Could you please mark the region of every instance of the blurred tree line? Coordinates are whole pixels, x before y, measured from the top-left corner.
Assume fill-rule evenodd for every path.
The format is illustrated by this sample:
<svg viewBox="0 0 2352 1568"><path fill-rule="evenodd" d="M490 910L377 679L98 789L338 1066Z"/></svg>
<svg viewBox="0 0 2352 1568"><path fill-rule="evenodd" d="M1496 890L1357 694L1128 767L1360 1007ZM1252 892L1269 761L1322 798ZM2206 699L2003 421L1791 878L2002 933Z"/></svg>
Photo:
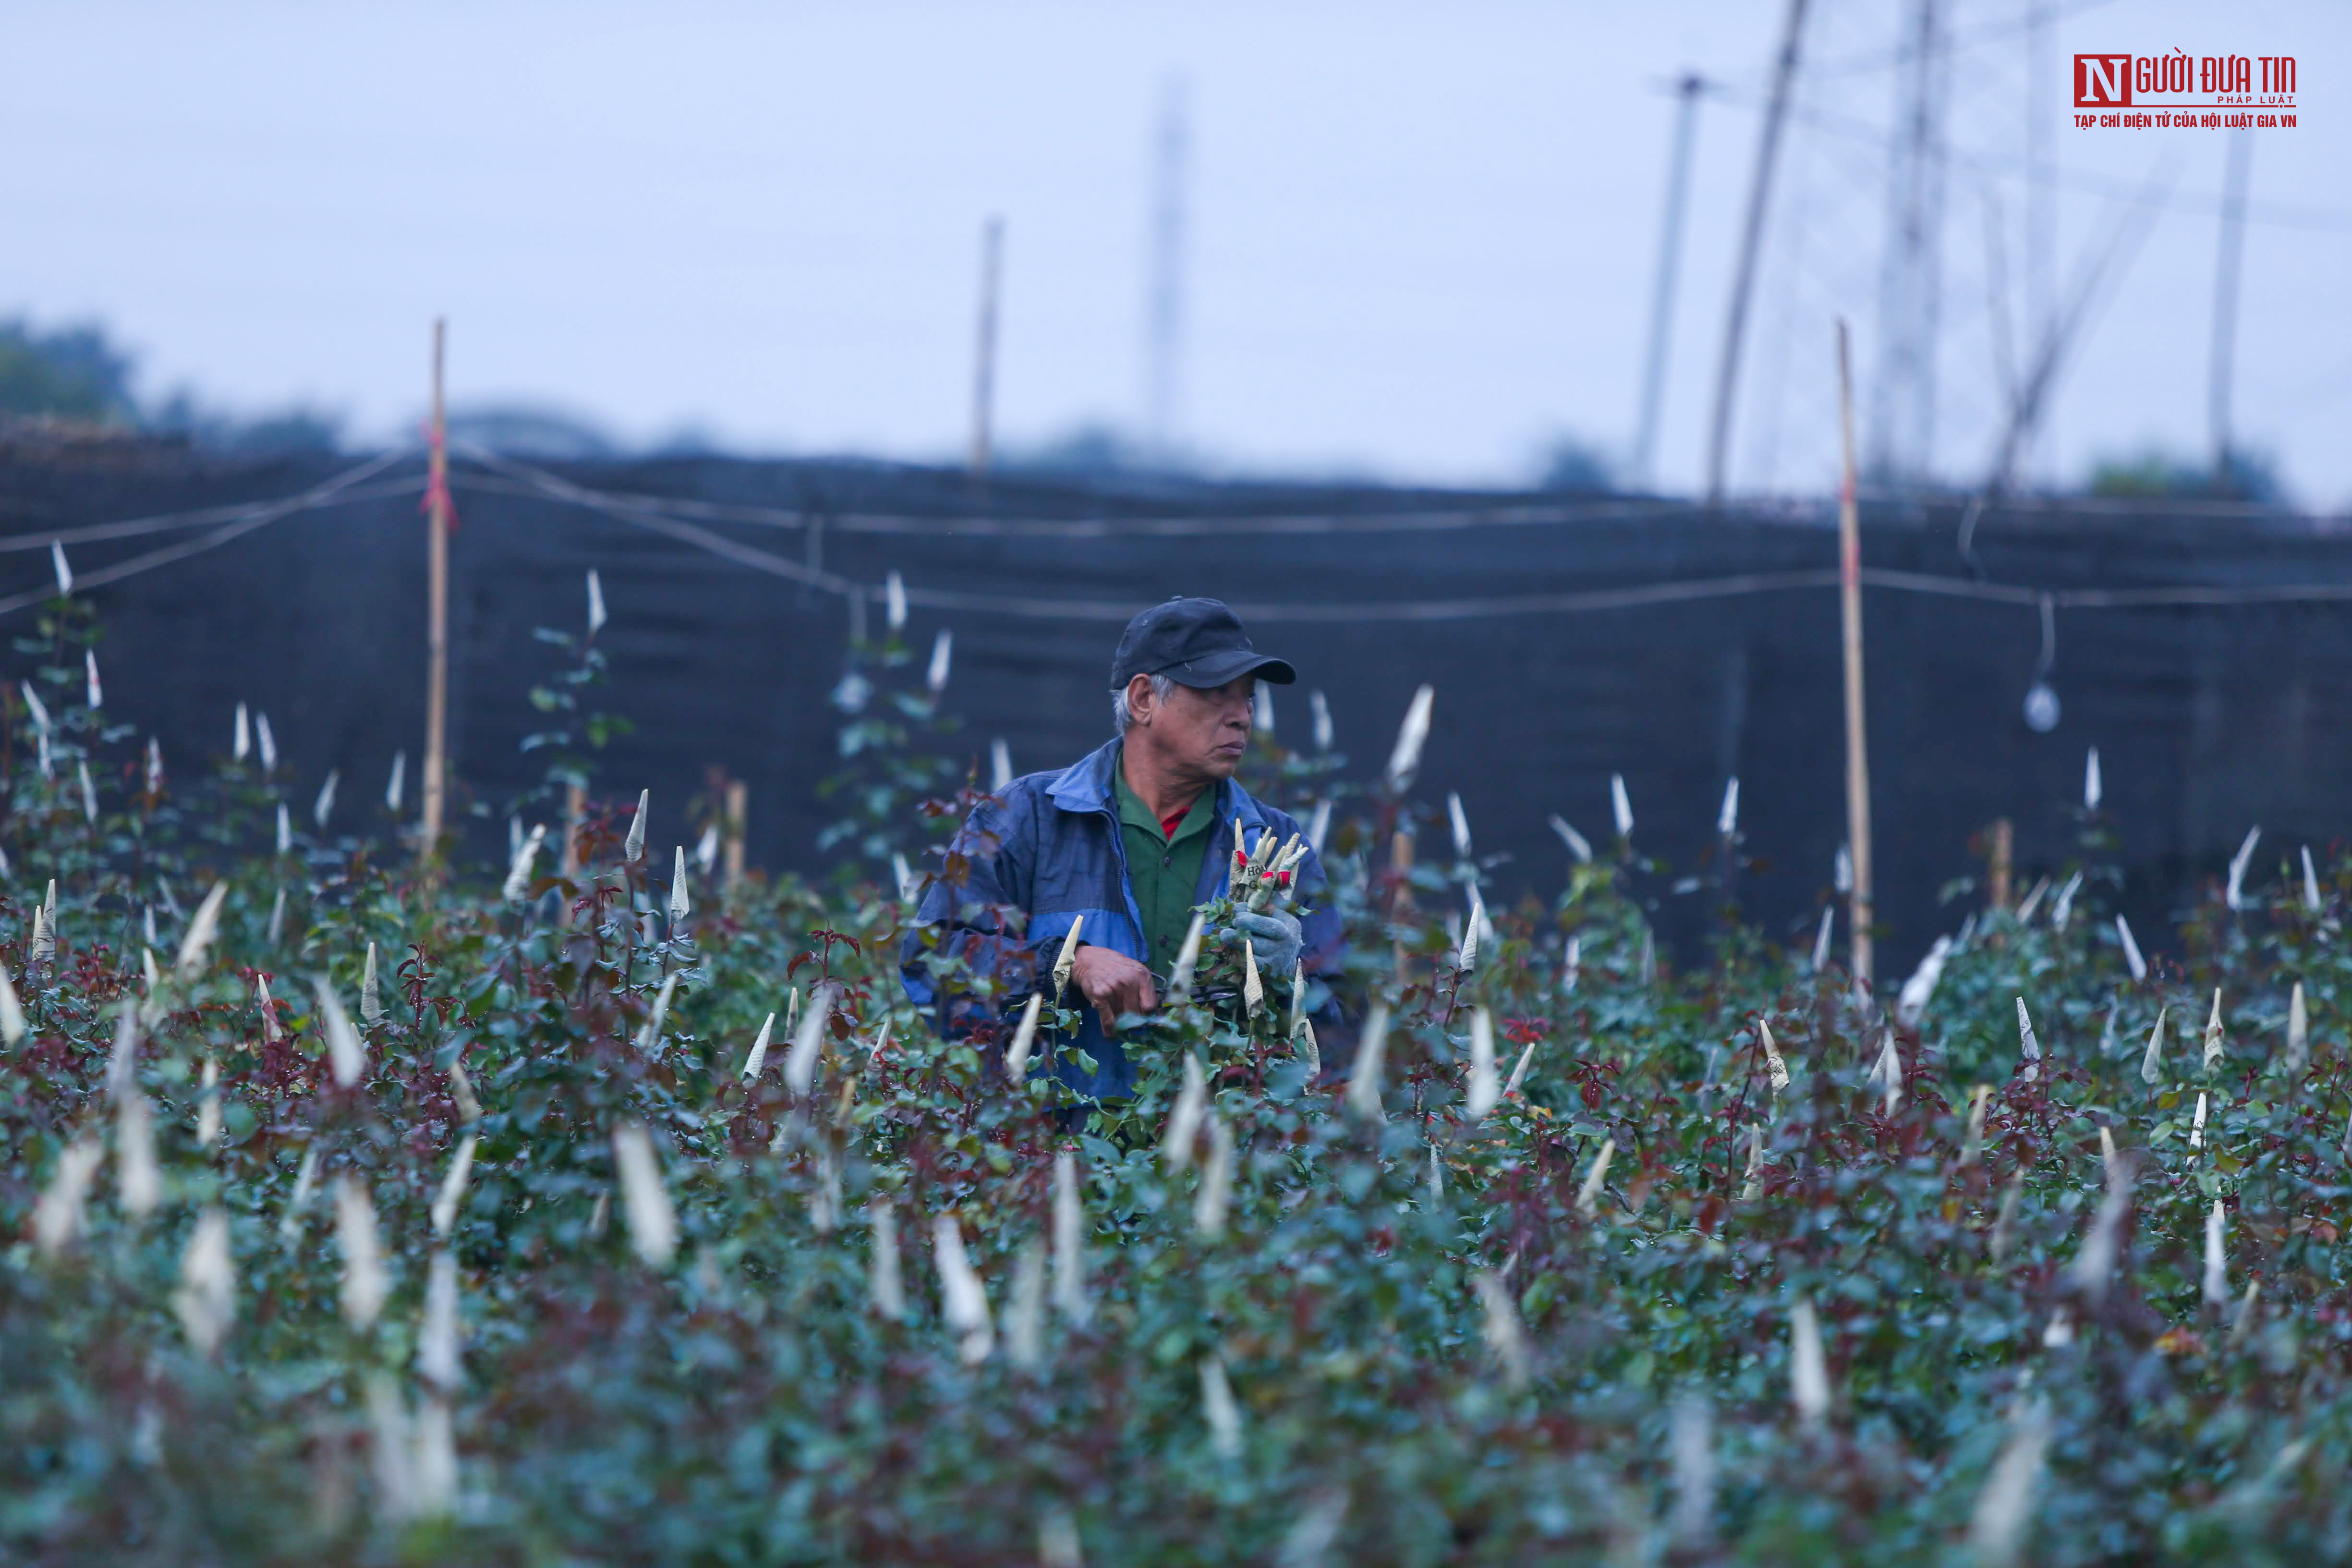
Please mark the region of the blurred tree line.
<svg viewBox="0 0 2352 1568"><path fill-rule="evenodd" d="M21 317L0 321L0 420L46 420L116 432L179 438L202 450L243 458L330 453L344 447L342 416L300 405L252 416L227 413L184 386L148 403L134 393L135 355L95 322L40 330ZM2273 462L2263 454L2233 453L2225 469L2153 447L2137 455L2097 460L2082 489L2088 495L2129 500L2220 500L2278 506L2285 500ZM544 460L596 460L626 456L624 446L591 419L571 411L518 403L452 410L451 435L513 455ZM1089 421L1032 448L1006 452L1003 468L1044 475L1200 474L1197 454L1157 452L1109 422ZM1533 466L1533 489L1592 496L1622 489L1617 465L1601 445L1564 432L1542 447ZM698 457L719 453L720 444L698 429L686 428L646 450L656 457Z"/></svg>
<svg viewBox="0 0 2352 1568"><path fill-rule="evenodd" d="M85 325L41 334L18 319L0 323L0 413L114 425L134 422L138 412L129 388L131 358L110 342L101 328Z"/></svg>
<svg viewBox="0 0 2352 1568"><path fill-rule="evenodd" d="M300 406L249 417L214 408L184 386L150 403L141 401L132 386L137 358L97 323L41 330L20 318L0 322L0 419L48 420L112 431L181 438L200 448L243 457L334 452L341 447L341 417Z"/></svg>
<svg viewBox="0 0 2352 1568"><path fill-rule="evenodd" d="M2212 500L2281 505L2284 499L2274 464L2266 455L2232 452L2223 467L2184 459L2153 447L2135 457L2105 458L2095 465L2087 489L2090 495L2119 499Z"/></svg>

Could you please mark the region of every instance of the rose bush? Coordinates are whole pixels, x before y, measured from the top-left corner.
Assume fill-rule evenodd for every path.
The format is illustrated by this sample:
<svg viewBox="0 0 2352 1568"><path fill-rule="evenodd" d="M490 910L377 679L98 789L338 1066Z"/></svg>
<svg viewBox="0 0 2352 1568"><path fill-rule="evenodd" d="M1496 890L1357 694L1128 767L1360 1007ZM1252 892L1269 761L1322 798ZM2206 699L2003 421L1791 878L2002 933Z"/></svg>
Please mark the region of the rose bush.
<svg viewBox="0 0 2352 1568"><path fill-rule="evenodd" d="M2345 866L2255 909L2200 908L2138 979L2111 923L2097 819L2085 818L2087 882L2053 912L1981 911L1909 1025L1858 987L1736 928L1685 972L1660 961L1618 866L1582 864L1556 900L1498 910L1471 968L1447 923L1478 868L1381 855L1410 808L1339 784L1338 758L1276 753L1266 784L1340 800L1327 857L1355 936L1357 1002L1381 1009L1352 1087L1292 1033L1282 977L1249 1009L1212 920L1198 986L1150 1025L1139 1097L1075 1125L1048 1073L1005 1074L1005 1036L942 1046L904 1001L895 974L906 891L872 869L959 815L935 766L879 763L856 792L855 859L824 889L791 879L682 889L658 839L628 855L633 789L589 811L577 869L433 868L381 842L275 835L280 790L255 756L184 784L149 770L136 737L78 698L85 624L61 610L34 647L41 716L11 698L0 954L17 1002L0 1074L0 1541L17 1561L1373 1562L2332 1561L2352 1549L2347 1359ZM936 692L894 699L891 734L853 714L859 750L936 730ZM359 1049L345 1083L331 1045L339 1005ZM1048 997L1033 1038L1042 1062L1064 1021ZM217 934L204 941L196 902L217 884Z"/></svg>

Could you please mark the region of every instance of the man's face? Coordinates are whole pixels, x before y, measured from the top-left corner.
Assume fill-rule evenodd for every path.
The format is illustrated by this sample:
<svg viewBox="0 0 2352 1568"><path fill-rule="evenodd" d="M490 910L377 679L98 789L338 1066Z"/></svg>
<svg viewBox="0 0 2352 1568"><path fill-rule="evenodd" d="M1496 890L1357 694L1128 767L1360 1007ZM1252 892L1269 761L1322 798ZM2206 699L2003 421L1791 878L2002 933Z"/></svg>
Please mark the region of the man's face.
<svg viewBox="0 0 2352 1568"><path fill-rule="evenodd" d="M1147 743L1179 772L1219 781L1233 775L1248 744L1253 721L1255 677L1242 677L1215 689L1200 689L1178 684L1164 701L1151 705L1146 728ZM1150 702L1149 681L1137 678L1145 702ZM1130 691L1130 702L1135 703L1137 693Z"/></svg>

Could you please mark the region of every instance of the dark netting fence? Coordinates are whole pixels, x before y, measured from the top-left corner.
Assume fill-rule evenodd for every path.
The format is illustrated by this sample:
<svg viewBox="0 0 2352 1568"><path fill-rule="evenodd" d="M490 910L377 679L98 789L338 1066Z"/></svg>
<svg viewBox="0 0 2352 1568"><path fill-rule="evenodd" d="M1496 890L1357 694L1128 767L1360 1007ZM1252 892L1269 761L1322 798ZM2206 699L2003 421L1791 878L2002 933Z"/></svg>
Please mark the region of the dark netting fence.
<svg viewBox="0 0 2352 1568"><path fill-rule="evenodd" d="M1435 687L1434 721L1416 795L1433 804L1455 790L1505 891L1557 891L1569 851L1547 823L1557 813L1607 852L1612 773L1624 776L1662 933L1687 955L1719 917L1715 830L1726 778L1740 778L1741 909L1777 940L1810 942L1844 826L1833 512L1827 504L1708 510L1665 502L1141 480L1060 484L874 464L677 459L541 468L461 453L455 472L451 737L458 799L484 858L501 852L509 802L544 773L520 742L547 723L527 694L560 660L534 629L582 626L584 572L597 567L610 607L608 707L638 726L605 755L601 789L616 798L652 786L656 843L688 837L684 810L714 765L750 785L750 859L769 868L813 866L841 716L829 704L856 616L878 616L885 575L902 574L917 646L952 626L958 742L986 777L989 742L1003 737L1020 772L1062 765L1108 733L1108 656L1123 620L1173 593L1223 596L1303 677L1277 703L1282 738L1304 744L1308 687L1325 691L1354 777L1380 768L1415 687ZM1948 883L1983 871L1971 840L1997 816L2013 818L2021 888L2074 849L2086 748L2097 746L2136 925L2158 932L2259 823L2258 881L2352 821L2352 578L2343 521L2249 510L2069 503L1864 505L1868 696L1884 969L1904 966L1972 905L1938 902ZM422 457L407 453L363 473L350 457L219 467L164 450L0 455L0 606L28 634L58 537L102 616L109 709L184 763L226 752L238 700L268 712L299 800L339 768L346 801L375 802L396 750L416 768L425 706ZM2021 700L2044 663L2063 714L2046 734L2025 723ZM317 506L256 510L336 484Z"/></svg>

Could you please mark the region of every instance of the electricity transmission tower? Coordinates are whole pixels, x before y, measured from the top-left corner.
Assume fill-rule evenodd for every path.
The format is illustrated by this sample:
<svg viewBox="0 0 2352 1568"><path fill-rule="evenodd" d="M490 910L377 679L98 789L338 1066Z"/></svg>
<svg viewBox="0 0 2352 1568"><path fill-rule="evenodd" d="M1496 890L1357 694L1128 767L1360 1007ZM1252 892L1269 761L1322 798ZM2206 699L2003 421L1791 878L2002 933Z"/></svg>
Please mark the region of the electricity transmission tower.
<svg viewBox="0 0 2352 1568"><path fill-rule="evenodd" d="M1872 483L1900 488L1979 480L2030 381L2029 370L2057 327L2053 141L2066 79L2052 50L2051 0L1815 0L1789 127L1789 166L1759 284L1759 349L1741 465L1743 488L1821 489L1834 480L1835 392L1822 345L1832 319L1856 319L1864 468ZM1722 99L1760 112L1769 103L1761 70L1750 87L1727 86Z"/></svg>

